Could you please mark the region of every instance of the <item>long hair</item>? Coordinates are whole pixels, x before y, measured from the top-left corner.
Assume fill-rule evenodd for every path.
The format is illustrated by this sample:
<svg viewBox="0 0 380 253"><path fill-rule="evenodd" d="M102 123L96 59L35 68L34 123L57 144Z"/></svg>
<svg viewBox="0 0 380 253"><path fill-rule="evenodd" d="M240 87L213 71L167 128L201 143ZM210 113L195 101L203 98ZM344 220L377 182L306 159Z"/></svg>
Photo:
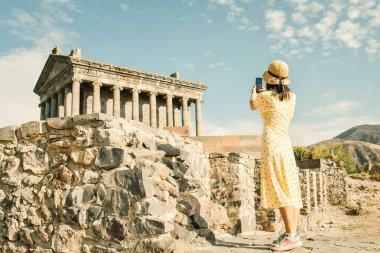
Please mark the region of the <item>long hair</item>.
<svg viewBox="0 0 380 253"><path fill-rule="evenodd" d="M267 82L266 86L266 90L271 90L272 92L272 96L273 96L277 97L280 101L289 100L291 96L292 91L291 90L287 85L283 85L283 88L281 88L281 85L275 84L276 85L268 84Z"/></svg>

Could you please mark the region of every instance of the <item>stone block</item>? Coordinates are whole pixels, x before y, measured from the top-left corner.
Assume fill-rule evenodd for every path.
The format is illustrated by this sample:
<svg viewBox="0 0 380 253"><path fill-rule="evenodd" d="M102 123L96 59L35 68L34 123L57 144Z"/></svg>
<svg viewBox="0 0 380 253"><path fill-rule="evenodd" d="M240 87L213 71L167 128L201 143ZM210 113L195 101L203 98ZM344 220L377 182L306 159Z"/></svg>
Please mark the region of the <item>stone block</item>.
<svg viewBox="0 0 380 253"><path fill-rule="evenodd" d="M131 155L137 162L139 161L143 161L147 159L153 161L161 161L164 156L165 156L165 152L160 150L151 151L149 150L136 150L131 153Z"/></svg>
<svg viewBox="0 0 380 253"><path fill-rule="evenodd" d="M100 206L92 206L87 209L87 216L89 220L94 220L98 219L102 211L102 207Z"/></svg>
<svg viewBox="0 0 380 253"><path fill-rule="evenodd" d="M152 198L145 201L143 211L144 209L144 214L147 215L155 217L159 217L163 218L164 217L166 213L170 211L170 206L169 206L164 202Z"/></svg>
<svg viewBox="0 0 380 253"><path fill-rule="evenodd" d="M95 164L98 168L103 169L109 170L120 166L120 165L123 161L124 155L124 150L120 148L106 147L100 147L98 150L98 155L95 161Z"/></svg>
<svg viewBox="0 0 380 253"><path fill-rule="evenodd" d="M62 224L57 227L52 238L52 242L51 246L54 252L81 252L83 236L81 231L76 231L69 226L68 225L64 225Z"/></svg>
<svg viewBox="0 0 380 253"><path fill-rule="evenodd" d="M224 158L228 156L224 153L212 152L214 153L210 153L209 156L210 159L220 158Z"/></svg>
<svg viewBox="0 0 380 253"><path fill-rule="evenodd" d="M109 219L106 223L106 229L107 233L111 238L112 240L121 241L125 239L126 237L126 231L125 231L123 222L120 219L116 218L109 218Z"/></svg>
<svg viewBox="0 0 380 253"><path fill-rule="evenodd" d="M99 178L99 174L94 171L90 169L86 169L88 170L85 170L83 177L83 183L87 183L96 184L98 182Z"/></svg>
<svg viewBox="0 0 380 253"><path fill-rule="evenodd" d="M173 230L174 230L174 226L172 223L162 220L158 218L153 218L149 217L149 218L136 217L133 221L133 226L137 234L140 236L157 235L167 233Z"/></svg>
<svg viewBox="0 0 380 253"><path fill-rule="evenodd" d="M122 130L113 128L109 129L100 129L95 137L95 139L94 144L100 146L106 146L123 147L125 144L125 134Z"/></svg>
<svg viewBox="0 0 380 253"><path fill-rule="evenodd" d="M170 144L162 143L157 145L157 149L160 150L165 151L165 155L168 156L179 156L181 154L181 150L175 147Z"/></svg>
<svg viewBox="0 0 380 253"><path fill-rule="evenodd" d="M31 152L21 154L21 161L22 167L24 171L30 171L36 175L40 175L44 173L48 170L48 157L47 153L43 150L39 148L38 148Z"/></svg>
<svg viewBox="0 0 380 253"><path fill-rule="evenodd" d="M46 121L47 125L52 128L55 129L61 130L64 129L70 129L74 127L73 120L73 118L71 117L65 117L63 118L48 118Z"/></svg>
<svg viewBox="0 0 380 253"><path fill-rule="evenodd" d="M20 139L22 139L36 136L47 132L47 126L45 121L32 121L21 125L17 130L17 137Z"/></svg>
<svg viewBox="0 0 380 253"><path fill-rule="evenodd" d="M62 198L62 204L67 207L74 206L80 207L85 204L93 202L96 200L94 186L92 185L85 185L83 186L77 186L67 189Z"/></svg>
<svg viewBox="0 0 380 253"><path fill-rule="evenodd" d="M116 179L120 185L121 185L131 194L138 199L140 199L153 196L153 188L152 181L145 169L143 168L141 169L136 167L133 169L120 170L116 172Z"/></svg>
<svg viewBox="0 0 380 253"><path fill-rule="evenodd" d="M16 142L17 140L14 128L12 127L3 127L5 128L0 128L0 141L9 141Z"/></svg>
<svg viewBox="0 0 380 253"><path fill-rule="evenodd" d="M114 189L108 190L108 191L103 204L103 209L106 213L126 216L128 215L129 207L128 191L127 191L123 189L120 189L116 188L118 189Z"/></svg>
<svg viewBox="0 0 380 253"><path fill-rule="evenodd" d="M111 115L99 113L94 113L96 114L85 114L79 115L72 117L73 119L73 124L76 125L87 125L92 122L106 121L110 121L115 118Z"/></svg>

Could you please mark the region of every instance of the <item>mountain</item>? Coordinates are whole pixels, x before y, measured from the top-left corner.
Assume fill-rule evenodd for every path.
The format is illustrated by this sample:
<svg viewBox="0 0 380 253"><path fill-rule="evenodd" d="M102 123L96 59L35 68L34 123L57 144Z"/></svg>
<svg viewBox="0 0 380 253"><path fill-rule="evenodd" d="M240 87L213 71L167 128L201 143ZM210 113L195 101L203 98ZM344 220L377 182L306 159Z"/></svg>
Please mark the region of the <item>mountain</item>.
<svg viewBox="0 0 380 253"><path fill-rule="evenodd" d="M354 162L357 168L362 168L365 163L371 163L380 162L380 125L360 125L351 128L343 132L332 139L326 140L313 144L307 147L315 147L320 145L324 145L342 143L344 148L348 153L348 154Z"/></svg>
<svg viewBox="0 0 380 253"><path fill-rule="evenodd" d="M380 144L380 125L360 125L351 128L333 138L347 140L360 141L375 144Z"/></svg>

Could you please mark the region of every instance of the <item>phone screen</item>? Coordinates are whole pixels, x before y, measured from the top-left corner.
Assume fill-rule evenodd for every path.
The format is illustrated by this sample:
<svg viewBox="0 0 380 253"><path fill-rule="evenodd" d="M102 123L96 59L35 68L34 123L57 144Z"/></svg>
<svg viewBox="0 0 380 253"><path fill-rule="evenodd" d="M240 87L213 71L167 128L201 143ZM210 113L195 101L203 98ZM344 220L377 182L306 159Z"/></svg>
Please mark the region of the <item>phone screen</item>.
<svg viewBox="0 0 380 253"><path fill-rule="evenodd" d="M256 83L255 81L256 89L257 92L262 89L262 78L256 77Z"/></svg>

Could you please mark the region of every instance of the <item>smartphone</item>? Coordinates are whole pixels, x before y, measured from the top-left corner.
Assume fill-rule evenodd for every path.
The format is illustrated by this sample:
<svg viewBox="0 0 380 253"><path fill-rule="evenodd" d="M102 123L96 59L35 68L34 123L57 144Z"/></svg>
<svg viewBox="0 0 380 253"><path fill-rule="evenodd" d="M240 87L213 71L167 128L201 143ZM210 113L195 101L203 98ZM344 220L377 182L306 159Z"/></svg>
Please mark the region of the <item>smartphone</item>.
<svg viewBox="0 0 380 253"><path fill-rule="evenodd" d="M256 87L256 92L260 92L263 88L262 87L262 78L258 77L256 77L255 85Z"/></svg>

